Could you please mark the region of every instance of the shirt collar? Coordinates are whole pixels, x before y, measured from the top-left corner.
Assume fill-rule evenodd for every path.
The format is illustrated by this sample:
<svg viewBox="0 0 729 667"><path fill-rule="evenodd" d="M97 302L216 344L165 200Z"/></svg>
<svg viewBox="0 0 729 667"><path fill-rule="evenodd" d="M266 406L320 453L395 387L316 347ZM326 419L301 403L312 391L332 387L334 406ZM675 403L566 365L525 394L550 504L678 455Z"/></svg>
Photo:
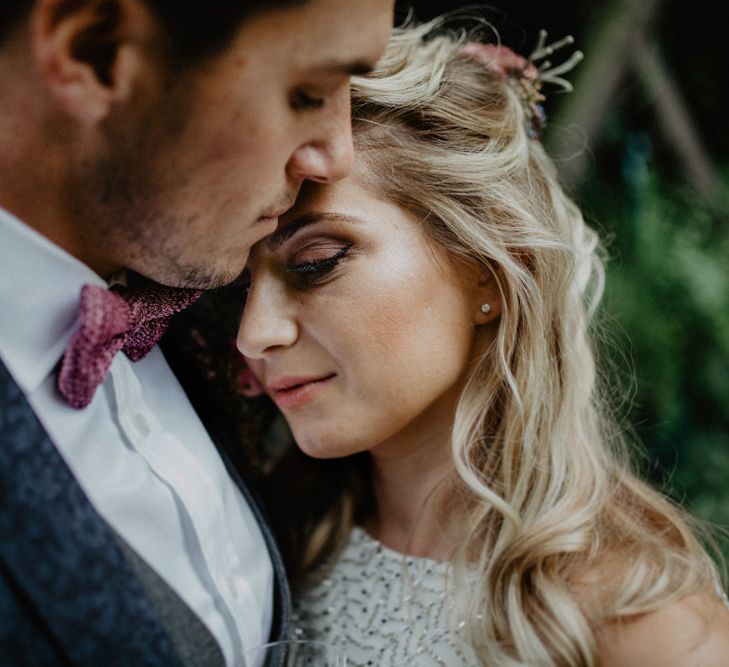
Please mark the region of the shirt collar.
<svg viewBox="0 0 729 667"><path fill-rule="evenodd" d="M93 284L105 287L106 283L97 273L0 207L0 265L3 269L0 284L0 355L11 374L24 392L29 393L38 387L53 370L61 357L68 341L76 327L80 291L84 284Z"/></svg>

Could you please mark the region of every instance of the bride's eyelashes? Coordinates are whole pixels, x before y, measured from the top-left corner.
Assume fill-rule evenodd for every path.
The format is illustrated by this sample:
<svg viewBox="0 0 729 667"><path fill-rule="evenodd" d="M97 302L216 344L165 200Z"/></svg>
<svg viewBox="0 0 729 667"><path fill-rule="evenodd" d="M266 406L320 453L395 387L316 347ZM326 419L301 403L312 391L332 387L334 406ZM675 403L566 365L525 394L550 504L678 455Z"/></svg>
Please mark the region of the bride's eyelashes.
<svg viewBox="0 0 729 667"><path fill-rule="evenodd" d="M314 259L292 265L286 268L287 273L293 274L298 286L303 287L315 286L324 280L349 253L354 243L347 243L341 247L334 253L320 259Z"/></svg>
<svg viewBox="0 0 729 667"><path fill-rule="evenodd" d="M304 290L321 285L348 255L355 244L351 242L339 241L321 241L300 249L291 255L282 267L277 261L278 268L275 273L281 280L285 280L293 289ZM244 305L247 300L254 278L249 267L236 280L232 285L241 290Z"/></svg>

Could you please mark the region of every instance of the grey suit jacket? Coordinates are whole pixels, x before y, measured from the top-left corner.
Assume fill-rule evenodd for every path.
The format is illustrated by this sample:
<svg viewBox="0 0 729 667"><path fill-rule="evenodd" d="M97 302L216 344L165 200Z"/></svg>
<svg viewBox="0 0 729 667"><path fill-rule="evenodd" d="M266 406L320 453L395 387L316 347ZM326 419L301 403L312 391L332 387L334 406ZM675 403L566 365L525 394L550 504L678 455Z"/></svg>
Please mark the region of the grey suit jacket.
<svg viewBox="0 0 729 667"><path fill-rule="evenodd" d="M202 623L179 598L94 510L5 366L0 361L0 663L4 666L118 665L174 667L178 665L214 666L222 663L221 651ZM259 520L274 566L276 581L273 640L288 637L290 617L290 595L280 554L255 496L231 461L232 437L214 422L213 411L201 401L201 415L229 470ZM195 405L200 399L194 389L189 393Z"/></svg>

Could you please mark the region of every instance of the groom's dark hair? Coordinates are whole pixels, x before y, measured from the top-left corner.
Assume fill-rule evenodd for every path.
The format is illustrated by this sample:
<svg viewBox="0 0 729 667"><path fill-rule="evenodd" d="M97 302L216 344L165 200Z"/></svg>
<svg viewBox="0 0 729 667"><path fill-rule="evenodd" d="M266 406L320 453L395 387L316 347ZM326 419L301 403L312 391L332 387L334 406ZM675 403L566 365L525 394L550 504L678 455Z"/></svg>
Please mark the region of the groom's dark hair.
<svg viewBox="0 0 729 667"><path fill-rule="evenodd" d="M168 32L175 59L182 64L189 64L222 51L231 41L246 20L257 14L285 7L304 4L310 0L186 0L141 0L148 6ZM34 2L27 0L0 0L0 46L14 25L33 8ZM84 0L67 0L68 7L72 8ZM114 0L107 0L107 4L113 4Z"/></svg>

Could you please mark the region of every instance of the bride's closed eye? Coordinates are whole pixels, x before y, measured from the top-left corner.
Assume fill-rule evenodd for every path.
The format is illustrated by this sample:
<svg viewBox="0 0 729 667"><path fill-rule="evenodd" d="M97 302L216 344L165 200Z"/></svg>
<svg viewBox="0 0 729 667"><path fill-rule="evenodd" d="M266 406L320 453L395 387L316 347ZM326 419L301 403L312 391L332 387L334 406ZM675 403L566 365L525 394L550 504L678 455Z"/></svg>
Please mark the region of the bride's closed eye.
<svg viewBox="0 0 729 667"><path fill-rule="evenodd" d="M303 288L315 286L321 283L339 264L349 253L354 243L328 241L311 245L300 250L292 257L286 271L294 276L298 287Z"/></svg>

